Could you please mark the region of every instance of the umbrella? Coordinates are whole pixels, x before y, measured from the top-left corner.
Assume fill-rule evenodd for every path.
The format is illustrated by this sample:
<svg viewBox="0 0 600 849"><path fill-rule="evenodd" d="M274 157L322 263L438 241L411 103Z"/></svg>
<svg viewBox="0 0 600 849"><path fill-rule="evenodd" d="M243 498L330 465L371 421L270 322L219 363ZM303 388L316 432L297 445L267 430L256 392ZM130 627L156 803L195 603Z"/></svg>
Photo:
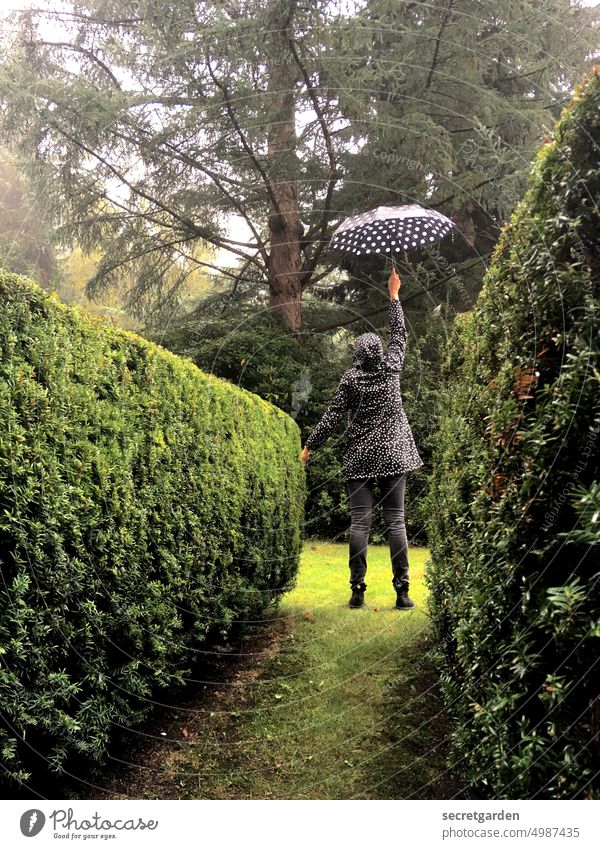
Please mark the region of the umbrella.
<svg viewBox="0 0 600 849"><path fill-rule="evenodd" d="M417 203L399 206L380 206L370 211L347 218L336 228L327 249L344 251L356 255L389 254L399 251L406 251L435 242L443 238L456 225L448 218L435 210L425 209Z"/></svg>

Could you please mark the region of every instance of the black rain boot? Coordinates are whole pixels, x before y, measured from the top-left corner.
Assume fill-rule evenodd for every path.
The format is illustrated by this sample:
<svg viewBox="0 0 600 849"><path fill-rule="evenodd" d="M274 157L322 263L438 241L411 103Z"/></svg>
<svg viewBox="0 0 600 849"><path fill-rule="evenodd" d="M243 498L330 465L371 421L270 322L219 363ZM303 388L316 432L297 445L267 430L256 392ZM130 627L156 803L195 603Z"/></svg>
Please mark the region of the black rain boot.
<svg viewBox="0 0 600 849"><path fill-rule="evenodd" d="M404 583L396 587L396 591L397 595L395 608L402 610L411 609L415 607L414 603L408 595L408 583Z"/></svg>
<svg viewBox="0 0 600 849"><path fill-rule="evenodd" d="M365 584L358 585L352 586L352 595L349 602L349 608L361 608L365 606L364 599L364 595L366 588Z"/></svg>

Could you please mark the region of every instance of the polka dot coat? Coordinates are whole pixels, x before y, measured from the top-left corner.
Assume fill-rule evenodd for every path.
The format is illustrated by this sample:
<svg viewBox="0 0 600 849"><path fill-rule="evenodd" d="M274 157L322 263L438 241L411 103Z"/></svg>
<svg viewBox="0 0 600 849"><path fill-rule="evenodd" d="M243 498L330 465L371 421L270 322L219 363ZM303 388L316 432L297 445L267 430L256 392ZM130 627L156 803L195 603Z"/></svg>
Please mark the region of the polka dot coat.
<svg viewBox="0 0 600 849"><path fill-rule="evenodd" d="M343 453L342 469L345 480L402 474L424 465L416 446L408 420L403 408L400 390L400 373L403 366L406 343L406 333L403 310L399 300L389 299L390 338L388 350L384 355L380 337L374 333L365 333L358 337L353 347L353 367L344 373L330 405L304 444L313 452L337 429L343 418L347 413L347 427Z"/></svg>

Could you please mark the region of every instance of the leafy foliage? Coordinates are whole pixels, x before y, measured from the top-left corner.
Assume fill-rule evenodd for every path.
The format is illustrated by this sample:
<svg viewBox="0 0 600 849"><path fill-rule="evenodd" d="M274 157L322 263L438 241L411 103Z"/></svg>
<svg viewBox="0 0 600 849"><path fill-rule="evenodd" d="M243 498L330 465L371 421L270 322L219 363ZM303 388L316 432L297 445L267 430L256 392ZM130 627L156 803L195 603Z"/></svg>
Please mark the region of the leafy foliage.
<svg viewBox="0 0 600 849"><path fill-rule="evenodd" d="M434 475L430 494L431 612L439 641L445 696L456 720L453 751L478 791L504 798L599 796L594 770L598 754L598 677L600 608L598 602L600 372L597 328L600 303L599 203L600 199L600 67L579 84L554 133L536 157L527 193L504 230L473 313L459 317L448 353L446 399L434 455Z"/></svg>
<svg viewBox="0 0 600 849"><path fill-rule="evenodd" d="M210 637L227 634L236 620L255 617L294 582L300 549L305 487L298 426L287 414L249 392L236 388L149 342L64 305L25 279L2 273L0 327L0 544L3 587L0 597L0 737L3 767L10 778L25 781L43 767L44 757L56 773L67 769L70 754L102 761L112 728L136 723L149 713L156 692L186 682L195 649Z"/></svg>

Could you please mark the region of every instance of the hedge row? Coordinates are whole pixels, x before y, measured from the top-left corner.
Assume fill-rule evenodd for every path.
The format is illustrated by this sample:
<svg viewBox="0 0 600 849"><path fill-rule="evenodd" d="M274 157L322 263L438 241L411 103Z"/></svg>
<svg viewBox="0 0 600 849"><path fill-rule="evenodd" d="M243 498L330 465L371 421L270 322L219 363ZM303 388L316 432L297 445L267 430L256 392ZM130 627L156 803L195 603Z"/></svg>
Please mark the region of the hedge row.
<svg viewBox="0 0 600 849"><path fill-rule="evenodd" d="M294 582L300 550L306 485L298 426L289 416L257 396L198 370L194 365L146 341L65 306L22 277L0 273L0 567L0 762L6 777L25 782L34 779L46 760L55 772L65 772L72 754L102 762L112 729L141 722L159 689L185 683L196 649L212 636L225 637L236 620L253 619Z"/></svg>
<svg viewBox="0 0 600 849"><path fill-rule="evenodd" d="M439 430L429 508L431 611L438 639L444 693L455 722L453 757L481 795L504 798L544 798L599 797L597 778L600 720L598 697L600 646L599 556L600 530L600 347L598 337L600 295L600 81L597 68L579 86L557 125L554 139L545 142L532 169L528 191L501 236L480 297L473 311L457 323L447 362L446 411Z"/></svg>

